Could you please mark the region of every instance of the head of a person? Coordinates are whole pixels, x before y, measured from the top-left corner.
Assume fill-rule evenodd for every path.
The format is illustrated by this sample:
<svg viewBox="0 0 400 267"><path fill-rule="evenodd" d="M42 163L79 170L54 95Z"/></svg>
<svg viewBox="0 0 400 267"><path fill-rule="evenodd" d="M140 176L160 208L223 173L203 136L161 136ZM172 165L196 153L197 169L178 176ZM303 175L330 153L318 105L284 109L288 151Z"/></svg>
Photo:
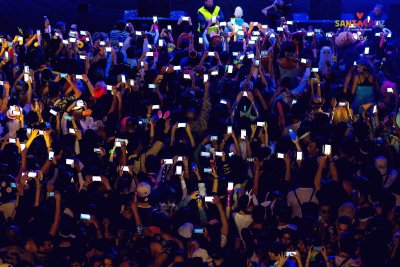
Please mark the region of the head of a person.
<svg viewBox="0 0 400 267"><path fill-rule="evenodd" d="M375 5L373 12L375 17L376 16L378 17L382 15L383 10L383 6L381 4L376 4L378 5Z"/></svg>
<svg viewBox="0 0 400 267"><path fill-rule="evenodd" d="M241 7L239 6L235 8L234 16L237 18L241 18L243 15L243 11Z"/></svg>
<svg viewBox="0 0 400 267"><path fill-rule="evenodd" d="M275 261L279 259L279 255L284 252L286 251L286 246L281 242L274 242L270 244L268 251L269 258L273 261Z"/></svg>
<svg viewBox="0 0 400 267"><path fill-rule="evenodd" d="M387 159L383 156L379 156L375 158L375 167L380 173L383 176L387 174L388 168Z"/></svg>
<svg viewBox="0 0 400 267"><path fill-rule="evenodd" d="M328 203L322 203L324 202L320 203L320 215L321 217L325 222L330 220L332 216L332 208L330 204Z"/></svg>
<svg viewBox="0 0 400 267"><path fill-rule="evenodd" d="M348 232L351 226L351 218L347 216L340 216L337 220L337 224L336 225L339 236L340 235L344 234L342 233Z"/></svg>
<svg viewBox="0 0 400 267"><path fill-rule="evenodd" d="M210 8L214 6L214 1L212 0L205 0L204 3L206 7Z"/></svg>

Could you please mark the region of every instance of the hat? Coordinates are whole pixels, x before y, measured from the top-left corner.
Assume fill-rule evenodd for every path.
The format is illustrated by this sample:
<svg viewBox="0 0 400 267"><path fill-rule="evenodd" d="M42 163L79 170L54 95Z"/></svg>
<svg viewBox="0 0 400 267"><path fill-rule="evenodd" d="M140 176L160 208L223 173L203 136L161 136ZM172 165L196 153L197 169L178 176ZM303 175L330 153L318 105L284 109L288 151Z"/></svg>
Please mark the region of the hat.
<svg viewBox="0 0 400 267"><path fill-rule="evenodd" d="M148 196L149 196L151 192L151 188L149 184L145 182L142 182L138 184L137 189L137 194L140 202L148 202Z"/></svg>
<svg viewBox="0 0 400 267"><path fill-rule="evenodd" d="M356 209L353 203L351 202L347 202L343 204L342 204L339 209L338 212L338 217L346 216L350 218L351 220L354 219L356 211Z"/></svg>
<svg viewBox="0 0 400 267"><path fill-rule="evenodd" d="M179 235L183 237L188 239L192 237L192 235L194 228L193 224L189 222L187 222L180 226L178 230Z"/></svg>
<svg viewBox="0 0 400 267"><path fill-rule="evenodd" d="M97 99L107 94L107 87L105 83L103 82L100 82L96 83L96 84L94 88L94 98Z"/></svg>

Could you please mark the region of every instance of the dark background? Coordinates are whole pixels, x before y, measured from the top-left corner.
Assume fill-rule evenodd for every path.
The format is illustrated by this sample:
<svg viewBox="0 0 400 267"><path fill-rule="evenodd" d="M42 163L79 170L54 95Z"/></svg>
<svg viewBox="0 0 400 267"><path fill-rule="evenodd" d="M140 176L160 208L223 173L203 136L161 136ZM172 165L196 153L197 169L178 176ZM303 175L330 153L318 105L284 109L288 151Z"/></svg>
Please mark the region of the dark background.
<svg viewBox="0 0 400 267"><path fill-rule="evenodd" d="M53 25L58 20L64 21L68 24L74 23L78 24L79 28L88 30L92 32L99 31L107 31L111 30L113 23L124 18L124 10L129 10L136 9L138 4L138 0L42 0L0 0L0 32L8 32L12 34L17 33L17 26L25 29L29 26L42 29L43 15L47 15ZM264 19L261 10L272 3L272 1L252 0L215 0L222 8L226 18L233 17L233 12L236 6L241 6L244 11L244 18L246 21L257 20L262 22ZM399 0L382 0L378 1L364 0L343 0L341 6L342 13L369 12L377 2L382 3L386 9L386 13L390 13L390 5L393 3L399 3ZM197 10L202 4L202 0L171 0L171 10L183 10L195 18ZM292 0L293 8L293 12L300 13L308 13L309 0ZM78 5L83 3L88 3L88 8L87 12L78 12ZM340 0L336 2L340 6ZM400 17L398 13L396 17Z"/></svg>

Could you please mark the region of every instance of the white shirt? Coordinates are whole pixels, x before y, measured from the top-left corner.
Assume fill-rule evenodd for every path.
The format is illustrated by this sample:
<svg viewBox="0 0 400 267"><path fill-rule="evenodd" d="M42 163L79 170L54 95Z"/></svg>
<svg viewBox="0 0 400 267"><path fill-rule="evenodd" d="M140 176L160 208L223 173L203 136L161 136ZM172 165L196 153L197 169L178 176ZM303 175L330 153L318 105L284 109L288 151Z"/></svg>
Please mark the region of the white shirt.
<svg viewBox="0 0 400 267"><path fill-rule="evenodd" d="M240 238L241 239L243 240L242 237L241 233L242 229L247 228L252 222L253 221L251 215L249 214L244 214L244 215L237 213L233 213L234 222L235 222Z"/></svg>
<svg viewBox="0 0 400 267"><path fill-rule="evenodd" d="M292 209L292 217L297 217L301 218L302 216L301 206L297 200L295 195L293 191L290 191L287 195L287 205L291 207ZM301 204L306 203L304 202L309 202L311 195L314 189L312 188L304 188L300 187L295 190ZM311 202L318 204L319 204L318 200L315 195L315 191L314 194L311 200Z"/></svg>

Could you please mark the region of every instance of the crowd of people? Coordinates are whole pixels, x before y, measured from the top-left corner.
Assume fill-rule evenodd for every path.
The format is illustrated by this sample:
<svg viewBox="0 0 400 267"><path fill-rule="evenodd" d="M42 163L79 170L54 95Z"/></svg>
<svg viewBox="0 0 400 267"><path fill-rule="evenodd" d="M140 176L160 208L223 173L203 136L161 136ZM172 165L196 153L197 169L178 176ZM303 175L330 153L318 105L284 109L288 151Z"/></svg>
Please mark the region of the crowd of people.
<svg viewBox="0 0 400 267"><path fill-rule="evenodd" d="M0 172L0 266L87 266L94 267L195 266L301 267L400 266L400 260L400 117L399 108L400 56L398 36L378 23L369 28L343 27L334 32L326 28L302 28L280 17L275 28L256 21L244 21L242 8L237 7L233 19L227 19L212 0L205 0L197 18L181 17L175 25L162 25L155 16L152 25L133 26L130 22L117 22L111 32L91 33L77 25L51 21L45 16L42 29L22 29L17 33L2 34L0 55L0 127L1 137Z"/></svg>

